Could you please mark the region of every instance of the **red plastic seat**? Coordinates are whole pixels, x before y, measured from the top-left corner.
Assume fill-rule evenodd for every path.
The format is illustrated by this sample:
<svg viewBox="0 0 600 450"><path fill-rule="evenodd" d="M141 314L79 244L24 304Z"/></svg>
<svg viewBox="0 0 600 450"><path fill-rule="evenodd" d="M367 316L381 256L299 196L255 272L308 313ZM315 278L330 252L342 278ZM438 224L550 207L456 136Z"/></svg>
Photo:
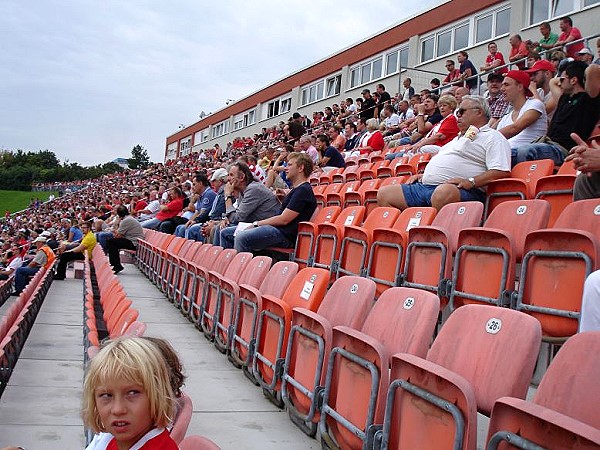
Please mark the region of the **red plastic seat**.
<svg viewBox="0 0 600 450"><path fill-rule="evenodd" d="M413 207L403 210L391 228L378 227L373 230L372 237L372 242L370 246L367 267L363 274L377 283L377 296L381 295L384 290L392 286L398 286L400 275L403 267L404 255L407 243L409 230L415 227L429 225L435 218L437 210L431 207Z"/></svg>
<svg viewBox="0 0 600 450"><path fill-rule="evenodd" d="M179 444L179 450L220 450L219 446L209 439L202 436L193 435L185 437Z"/></svg>
<svg viewBox="0 0 600 450"><path fill-rule="evenodd" d="M367 264L370 246L373 241L373 230L376 228L383 228L392 226L400 214L398 209L390 207L377 207L366 218L364 222L361 226L351 225L344 227L339 256L337 260L335 277L338 278L344 275L355 275L359 276L364 274L364 270Z"/></svg>
<svg viewBox="0 0 600 450"><path fill-rule="evenodd" d="M487 218L493 209L503 201L532 199L535 198L535 193L537 180L552 174L554 169L554 162L548 158L544 160L526 161L517 164L512 168L510 177L492 181L486 185L486 199L484 213L484 218Z"/></svg>
<svg viewBox="0 0 600 450"><path fill-rule="evenodd" d="M494 405L488 431L488 449L494 450L498 448L507 449L519 444L521 448L584 449L600 449L600 417L598 411L600 368L600 359L594 356L600 353L600 332L584 332L569 338L551 363L531 401L508 397L499 398Z"/></svg>
<svg viewBox="0 0 600 450"><path fill-rule="evenodd" d="M429 347L439 312L439 298L434 294L417 289L393 287L382 294L369 313L360 331L344 326L338 326L333 329L332 351L329 356L321 409L321 418L319 424L321 439L327 443L328 448L361 449L365 447L367 430L374 423L382 423L389 377L390 356L399 352L412 354L425 358Z"/></svg>
<svg viewBox="0 0 600 450"><path fill-rule="evenodd" d="M237 281L224 276L219 278L220 288L216 310L214 318L215 328L214 342L216 347L222 352L226 352L230 345L229 338L232 325L240 294L240 284L258 289L270 270L272 262L272 258L265 256L256 256L249 261L246 265Z"/></svg>
<svg viewBox="0 0 600 450"><path fill-rule="evenodd" d="M292 308L301 307L311 311L316 311L323 300L329 283L329 272L323 269L315 268L306 268L299 271L287 288L283 296L279 298L267 295L262 296L262 308L259 314L256 336L255 352L252 356L253 360L252 373L269 399L279 406L283 406L280 395L280 376L278 367L282 366L287 346L287 338L291 324Z"/></svg>
<svg viewBox="0 0 600 450"><path fill-rule="evenodd" d="M316 313L302 308L294 308L292 315L292 325L288 340L285 362L283 368L282 387L282 398L288 409L291 419L307 434L314 435L318 421L316 388L324 384L324 367L328 360L334 326L343 325L356 329L361 328L374 301L375 291L375 283L365 278L349 276L337 279L329 290Z"/></svg>
<svg viewBox="0 0 600 450"><path fill-rule="evenodd" d="M333 222L337 219L342 209L338 206L330 206L322 209L315 218L309 222L300 222L298 225L298 231L296 243L294 251L294 262L298 263L301 268L312 265L318 224Z"/></svg>
<svg viewBox="0 0 600 450"><path fill-rule="evenodd" d="M551 211L548 226L552 227L562 212L573 200L573 187L577 176L577 172L572 161L568 161L561 165L556 175L551 175L539 178L535 187L535 198L545 200L550 203Z"/></svg>
<svg viewBox="0 0 600 450"><path fill-rule="evenodd" d="M374 433L372 441L381 443L381 448L394 449L454 449L473 450L477 448L477 412L488 416L495 401L502 396L525 397L534 368L541 340L541 332L539 323L526 315L509 309L483 305L468 305L452 313L435 340L425 359L405 353L393 355L384 424L381 430Z"/></svg>
<svg viewBox="0 0 600 450"><path fill-rule="evenodd" d="M220 304L221 288L221 280L227 279L234 283L238 281L245 268L253 256L251 252L242 252L238 253L226 250L219 255L220 258L226 260L220 265L217 261L212 270L207 272L207 286L201 306L200 313L197 324L198 328L202 331L206 338L212 341L216 330L215 315L219 313L218 309ZM218 270L223 266L224 270Z"/></svg>
<svg viewBox="0 0 600 450"><path fill-rule="evenodd" d="M552 228L534 231L527 235L524 245L524 254L519 285L516 296L515 309L531 314L541 322L544 337L547 341L560 343L577 332L584 281L590 273L600 268L600 199L574 201L565 209Z"/></svg>
<svg viewBox="0 0 600 450"><path fill-rule="evenodd" d="M459 232L465 228L478 226L481 221L484 205L480 202L458 202L445 205L437 214L430 226L419 226L412 228L408 231L408 242L406 248L404 266L400 282L402 286L424 289L438 294L442 302L441 307L446 307L447 301L445 290L441 285L443 280L451 279L453 255L456 252Z"/></svg>
<svg viewBox="0 0 600 450"><path fill-rule="evenodd" d="M452 308L457 308L465 304L474 302L492 304L501 306L510 303L510 295L514 292L516 264L521 261L526 234L545 227L549 216L549 204L542 200L505 201L495 208L483 227L465 228L459 234L451 284L449 286L448 294Z"/></svg>
<svg viewBox="0 0 600 450"><path fill-rule="evenodd" d="M180 444L184 438L192 418L193 408L193 404L191 398L183 392L178 403L180 406L177 416L175 418L170 434L171 438L178 444Z"/></svg>
<svg viewBox="0 0 600 450"><path fill-rule="evenodd" d="M337 206L341 207L343 206L346 193L351 192L357 192L360 186L360 181L356 180L353 180L343 183L342 188L335 192L328 193L326 197L326 206Z"/></svg>
<svg viewBox="0 0 600 450"><path fill-rule="evenodd" d="M251 362L258 318L258 315L262 308L262 294L281 298L299 269L296 262L280 261L273 265L258 289L253 286L245 284L240 284L239 300L236 304L228 359L237 367L248 368Z"/></svg>
<svg viewBox="0 0 600 450"><path fill-rule="evenodd" d="M344 209L333 223L326 223L318 224L313 261L313 266L329 270L333 273L332 266L339 256L339 253L345 227L348 226L362 224L365 213L365 206L358 206Z"/></svg>

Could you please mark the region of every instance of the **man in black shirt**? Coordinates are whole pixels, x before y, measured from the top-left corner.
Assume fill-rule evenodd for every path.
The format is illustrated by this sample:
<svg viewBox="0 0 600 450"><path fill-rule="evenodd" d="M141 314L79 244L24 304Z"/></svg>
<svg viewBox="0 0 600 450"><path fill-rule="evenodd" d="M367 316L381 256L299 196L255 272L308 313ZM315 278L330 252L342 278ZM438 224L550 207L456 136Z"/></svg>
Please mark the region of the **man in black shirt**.
<svg viewBox="0 0 600 450"><path fill-rule="evenodd" d="M558 165L562 164L568 153L576 144L569 135L576 132L584 141L588 139L600 116L600 66L594 65L588 66L580 61L572 61L565 65L559 77L550 80L550 87L552 95L545 108L550 109L552 102L557 103L547 134L542 141L524 145L512 150L512 165L528 160L551 159Z"/></svg>
<svg viewBox="0 0 600 450"><path fill-rule="evenodd" d="M374 99L371 95L369 89L364 89L362 92L363 98L363 102L360 111L359 116L365 119L374 118L376 104Z"/></svg>
<svg viewBox="0 0 600 450"><path fill-rule="evenodd" d="M316 202L311 185L308 181L314 166L310 157L304 153L292 153L288 156L287 177L292 182L292 188L283 199L282 206L282 211L279 215L253 222L251 227L237 233L235 237L234 247L238 252L249 251L256 251L271 247L285 247L290 248L295 245L299 221L309 221L316 208ZM278 190L278 193L283 193L283 190Z"/></svg>

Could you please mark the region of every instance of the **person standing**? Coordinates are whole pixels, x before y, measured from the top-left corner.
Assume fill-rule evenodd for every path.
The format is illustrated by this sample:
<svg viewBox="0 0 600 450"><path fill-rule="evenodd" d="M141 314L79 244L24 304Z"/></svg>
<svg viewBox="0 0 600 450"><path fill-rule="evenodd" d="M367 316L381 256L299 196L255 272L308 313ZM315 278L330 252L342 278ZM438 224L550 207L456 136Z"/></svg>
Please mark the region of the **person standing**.
<svg viewBox="0 0 600 450"><path fill-rule="evenodd" d="M142 239L144 235L143 229L140 223L133 217L130 214L126 207L119 205L116 210L117 215L120 219L119 225L114 237L107 241L107 248L109 260L115 274L119 273L124 269L120 262L119 251L121 249L136 250L138 239Z"/></svg>

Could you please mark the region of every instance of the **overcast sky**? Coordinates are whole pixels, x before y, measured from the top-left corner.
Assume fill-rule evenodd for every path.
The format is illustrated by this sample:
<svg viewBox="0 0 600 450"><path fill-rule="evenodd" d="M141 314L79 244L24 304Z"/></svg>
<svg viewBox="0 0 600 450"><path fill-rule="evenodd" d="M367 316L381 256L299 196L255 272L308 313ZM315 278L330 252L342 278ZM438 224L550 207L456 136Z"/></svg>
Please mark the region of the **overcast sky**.
<svg viewBox="0 0 600 450"><path fill-rule="evenodd" d="M33 151L49 149L62 161L93 165L110 161L116 157L129 157L133 146L140 144L147 149L152 160L162 162L166 137L176 131L179 124L189 125L197 121L200 111L213 112L225 106L226 99L239 99L282 77L325 57L440 1L430 0L381 1L347 0L337 3L336 10L331 9L332 2L305 0L297 2L223 0L219 1L132 1L0 0L0 29L2 33L0 49L0 149Z"/></svg>

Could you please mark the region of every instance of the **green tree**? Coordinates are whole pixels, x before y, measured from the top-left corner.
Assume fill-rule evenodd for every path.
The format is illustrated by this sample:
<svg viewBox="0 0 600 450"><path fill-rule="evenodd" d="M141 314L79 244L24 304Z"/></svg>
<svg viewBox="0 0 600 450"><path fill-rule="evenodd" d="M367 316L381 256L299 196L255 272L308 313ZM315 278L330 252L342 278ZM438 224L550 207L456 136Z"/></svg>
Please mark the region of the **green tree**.
<svg viewBox="0 0 600 450"><path fill-rule="evenodd" d="M146 169L151 164L150 159L146 149L145 149L139 144L132 149L131 154L131 158L128 159L129 168L134 169Z"/></svg>

